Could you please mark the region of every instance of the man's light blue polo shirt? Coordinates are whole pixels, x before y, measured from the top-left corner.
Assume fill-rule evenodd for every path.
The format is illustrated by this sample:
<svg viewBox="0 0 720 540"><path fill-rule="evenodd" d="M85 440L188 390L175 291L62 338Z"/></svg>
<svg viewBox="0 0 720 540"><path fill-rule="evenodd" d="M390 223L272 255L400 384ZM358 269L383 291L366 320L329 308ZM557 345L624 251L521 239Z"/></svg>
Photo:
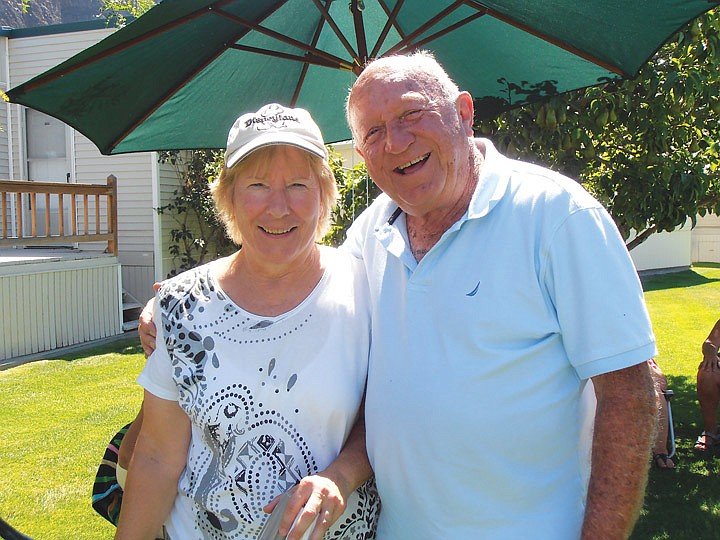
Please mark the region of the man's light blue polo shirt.
<svg viewBox="0 0 720 540"><path fill-rule="evenodd" d="M404 214L390 220L398 206L383 194L352 226L345 247L365 260L373 303L373 330L366 405L367 445L383 503L378 539L579 539L587 490L591 417L583 392L588 378L642 362L657 354L640 283L625 245L609 215L579 184L549 170L504 158L485 140L487 151L481 175L468 212L418 264L413 257L407 240Z"/></svg>

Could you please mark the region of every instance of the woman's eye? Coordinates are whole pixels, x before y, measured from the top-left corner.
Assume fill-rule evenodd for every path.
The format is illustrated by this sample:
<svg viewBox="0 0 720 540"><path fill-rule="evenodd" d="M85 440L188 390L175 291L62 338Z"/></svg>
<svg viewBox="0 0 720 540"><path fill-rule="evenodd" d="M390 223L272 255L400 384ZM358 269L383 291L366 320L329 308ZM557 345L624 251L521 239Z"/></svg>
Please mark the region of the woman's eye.
<svg viewBox="0 0 720 540"><path fill-rule="evenodd" d="M266 188L266 184L262 182L252 182L247 184L247 189L256 190L261 190L265 188Z"/></svg>

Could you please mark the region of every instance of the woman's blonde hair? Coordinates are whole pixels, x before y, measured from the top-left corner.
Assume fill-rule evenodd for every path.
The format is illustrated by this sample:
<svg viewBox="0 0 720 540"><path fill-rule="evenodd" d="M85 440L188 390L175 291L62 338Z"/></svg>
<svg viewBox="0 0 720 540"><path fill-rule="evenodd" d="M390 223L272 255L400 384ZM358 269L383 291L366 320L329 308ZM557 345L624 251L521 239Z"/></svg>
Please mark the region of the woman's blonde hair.
<svg viewBox="0 0 720 540"><path fill-rule="evenodd" d="M253 164L257 164L258 160L262 160L266 166L271 166L276 157L277 152L289 145L273 145L261 148L253 152L229 169L224 165L216 181L211 184L210 189L218 215L223 223L227 233L231 240L238 245L242 245L242 237L236 223L233 195L234 183L239 174ZM321 207L316 231L315 240L319 241L326 235L330 228L333 209L337 201L338 193L334 175L327 161L305 150L303 154L310 168L310 172L318 181L320 187Z"/></svg>

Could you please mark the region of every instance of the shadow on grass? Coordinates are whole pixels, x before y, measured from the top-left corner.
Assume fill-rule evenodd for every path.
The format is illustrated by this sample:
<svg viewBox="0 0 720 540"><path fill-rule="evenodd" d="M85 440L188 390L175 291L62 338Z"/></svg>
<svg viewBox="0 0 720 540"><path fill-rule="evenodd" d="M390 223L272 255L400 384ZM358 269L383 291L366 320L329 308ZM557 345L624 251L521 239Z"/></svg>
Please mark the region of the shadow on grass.
<svg viewBox="0 0 720 540"><path fill-rule="evenodd" d="M133 337L124 337L99 345L81 348L64 353L57 354L47 358L49 360L60 360L68 362L93 356L98 356L108 354L126 355L143 354L138 336Z"/></svg>
<svg viewBox="0 0 720 540"><path fill-rule="evenodd" d="M720 279L716 279L708 278L699 274L691 269L680 272L674 272L663 274L646 275L641 278L644 291L650 291L659 290L682 287L683 288L707 284L720 281Z"/></svg>
<svg viewBox="0 0 720 540"><path fill-rule="evenodd" d="M669 387L674 393L671 403L677 450L674 460L678 467L674 470L651 469L643 513L632 536L631 540L655 540L668 539L677 540L705 538L717 538L720 527L720 453L698 454L693 448L696 439L702 430L699 407L697 403L695 379L683 376L675 377L669 376Z"/></svg>

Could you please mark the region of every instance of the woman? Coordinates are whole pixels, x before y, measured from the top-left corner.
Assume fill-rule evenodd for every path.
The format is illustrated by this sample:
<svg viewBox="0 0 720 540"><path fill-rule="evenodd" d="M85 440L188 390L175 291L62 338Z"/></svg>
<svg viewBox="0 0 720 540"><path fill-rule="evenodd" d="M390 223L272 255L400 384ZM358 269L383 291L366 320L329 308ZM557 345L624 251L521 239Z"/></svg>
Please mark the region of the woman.
<svg viewBox="0 0 720 540"><path fill-rule="evenodd" d="M315 242L326 233L337 192L321 133L306 111L273 104L237 119L229 134L224 168L212 191L216 206L231 238L242 248L234 254L182 274L164 283L155 300L158 346L137 381L145 388L142 425L131 463L116 539L153 538L163 523L171 540L256 538L281 494L297 485L287 507L279 530L293 540L299 539L306 528L312 529L311 539L328 538L373 538L379 502L373 486L366 482L372 473L364 449L364 428L359 414L364 390L369 342L369 311L363 267L351 257Z"/></svg>

